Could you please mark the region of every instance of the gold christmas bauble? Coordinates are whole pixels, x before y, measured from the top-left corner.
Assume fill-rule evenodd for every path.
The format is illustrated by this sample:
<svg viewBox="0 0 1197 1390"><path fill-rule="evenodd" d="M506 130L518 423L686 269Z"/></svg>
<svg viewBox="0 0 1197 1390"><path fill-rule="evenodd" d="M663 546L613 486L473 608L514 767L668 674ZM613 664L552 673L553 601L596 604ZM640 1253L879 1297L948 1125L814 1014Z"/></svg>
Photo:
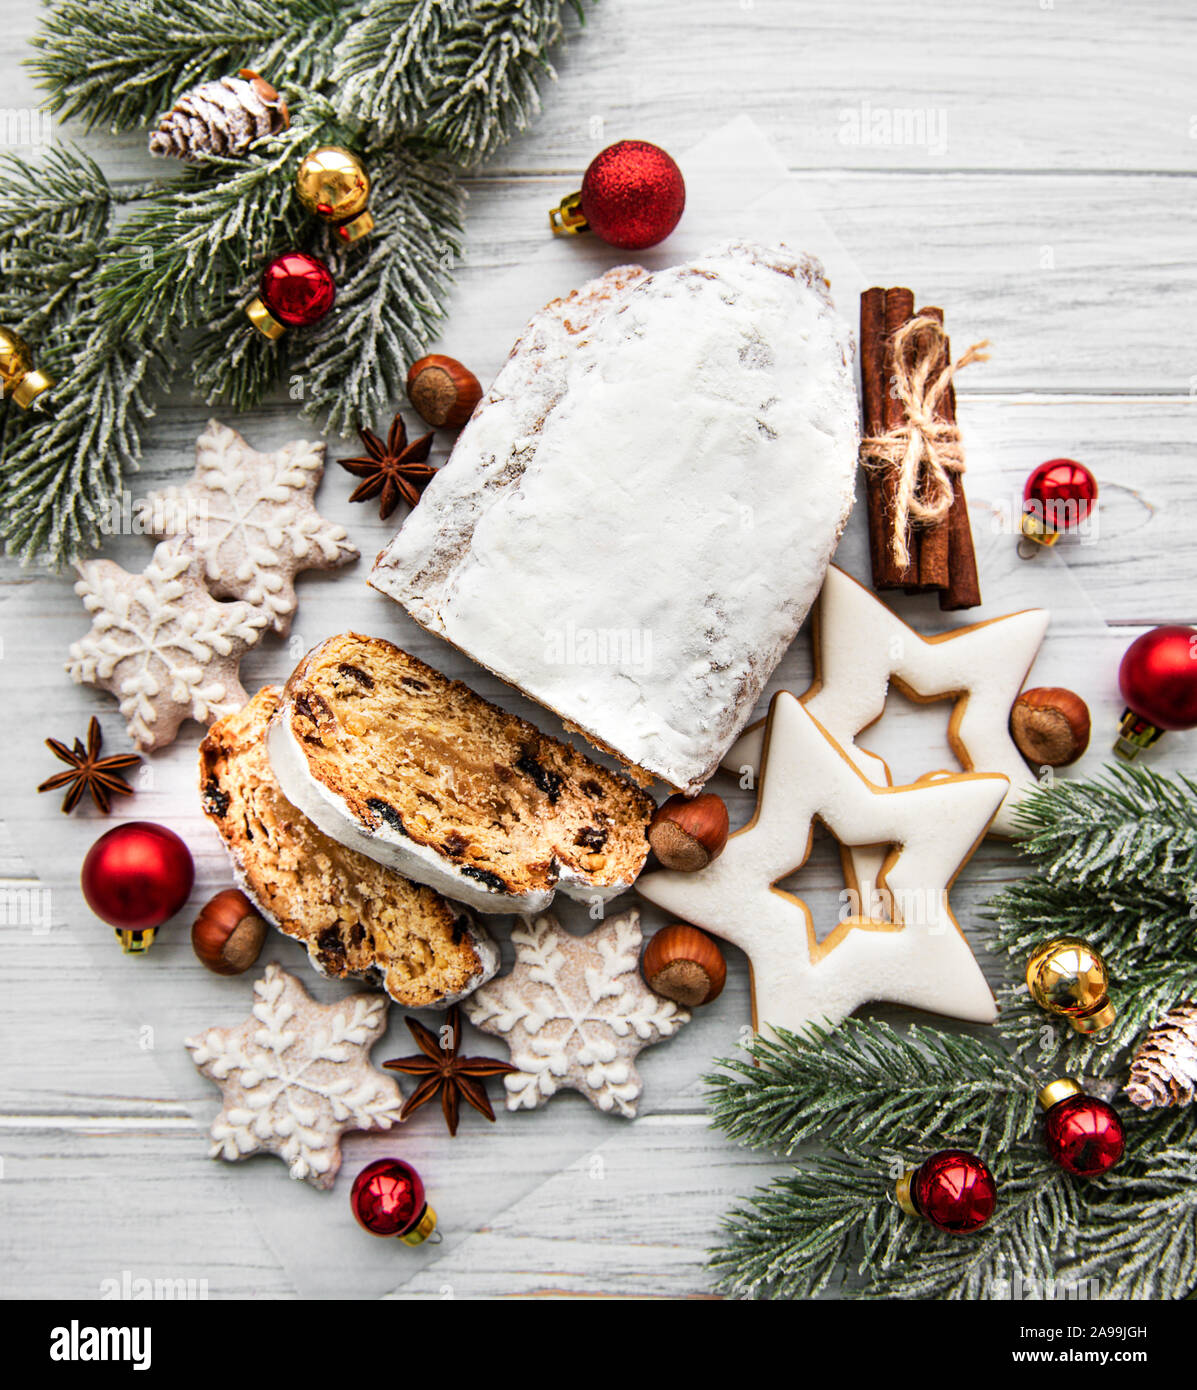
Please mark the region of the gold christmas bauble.
<svg viewBox="0 0 1197 1390"><path fill-rule="evenodd" d="M337 232L344 240L355 241L373 228L373 219L366 210L370 192L370 178L360 159L350 151L338 146L323 146L309 152L300 163L296 179L297 194L305 209L336 225Z"/></svg>
<svg viewBox="0 0 1197 1390"><path fill-rule="evenodd" d="M0 326L0 386L4 397L11 397L19 407L26 410L38 394L54 384L53 379L34 368L32 354L26 342L13 330Z"/></svg>
<svg viewBox="0 0 1197 1390"><path fill-rule="evenodd" d="M1037 1005L1067 1019L1076 1031L1087 1034L1103 1030L1114 1021L1115 1010L1108 996L1108 972L1103 958L1089 943L1079 937L1059 937L1044 943L1030 957L1025 971L1028 988Z"/></svg>

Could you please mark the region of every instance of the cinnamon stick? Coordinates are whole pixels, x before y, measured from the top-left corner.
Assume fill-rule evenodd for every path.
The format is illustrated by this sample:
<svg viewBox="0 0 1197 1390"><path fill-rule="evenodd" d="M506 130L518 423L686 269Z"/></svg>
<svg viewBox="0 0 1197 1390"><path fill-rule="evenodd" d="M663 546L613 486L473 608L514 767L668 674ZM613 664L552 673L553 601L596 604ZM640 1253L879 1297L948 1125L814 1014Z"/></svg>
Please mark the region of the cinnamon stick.
<svg viewBox="0 0 1197 1390"><path fill-rule="evenodd" d="M944 590L949 586L950 570L949 562L950 536L947 516L939 524L926 527L920 532L918 559L920 584L924 589ZM944 347L932 371L932 379L948 365L950 355L946 339ZM931 317L943 325L944 317L941 307L929 307L918 310L918 317ZM948 421L947 392L936 411L937 419Z"/></svg>
<svg viewBox="0 0 1197 1390"><path fill-rule="evenodd" d="M914 316L914 295L907 287L891 287L886 292L885 309L886 354L885 358L883 434L900 429L905 422L905 409L893 390L892 337ZM905 567L895 564L888 541L886 548L888 556L886 575L888 582L877 588L916 587L919 583L917 537L910 533L912 528L908 528L906 539L910 559ZM883 472L883 498L882 511L888 540L892 540L895 524L895 501L897 490L896 470L890 469Z"/></svg>
<svg viewBox="0 0 1197 1390"><path fill-rule="evenodd" d="M885 360L885 318L886 290L880 287L873 287L862 293L860 311L860 356L861 366L863 433L866 438L879 436L884 432ZM887 588L892 562L888 558L889 538L884 515L884 484L880 470L866 467L864 471L870 557L874 589Z"/></svg>
<svg viewBox="0 0 1197 1390"><path fill-rule="evenodd" d="M947 517L949 561L949 577L947 587L940 593L939 606L942 611L955 611L980 606L981 598L971 524L961 476L958 472L953 478L953 501ZM954 386L949 387L944 398L944 418L950 423L956 423L956 400Z"/></svg>

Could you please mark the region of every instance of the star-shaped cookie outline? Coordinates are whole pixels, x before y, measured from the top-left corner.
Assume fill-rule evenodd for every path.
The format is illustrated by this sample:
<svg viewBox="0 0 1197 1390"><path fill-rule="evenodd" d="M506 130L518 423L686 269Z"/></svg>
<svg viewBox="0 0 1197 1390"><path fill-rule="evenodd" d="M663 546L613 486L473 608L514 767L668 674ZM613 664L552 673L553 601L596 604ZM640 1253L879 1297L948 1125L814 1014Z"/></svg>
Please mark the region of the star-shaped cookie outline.
<svg viewBox="0 0 1197 1390"><path fill-rule="evenodd" d="M522 917L510 934L518 955L513 969L479 988L463 1002L472 1025L505 1041L516 1070L504 1077L509 1111L542 1106L563 1088L579 1091L600 1111L633 1119L644 1084L633 1062L643 1048L673 1036L691 1017L687 1010L648 989L639 972L639 950L642 940L638 909L633 908L609 919L581 937L566 931L551 913Z"/></svg>
<svg viewBox="0 0 1197 1390"><path fill-rule="evenodd" d="M1051 619L1046 609L1028 609L923 638L864 586L836 566L829 566L814 614L815 679L799 698L873 782L893 781L884 760L860 747L855 740L883 715L890 684L915 703L954 701L948 727L948 743L965 772L1000 773L1009 779L1010 789L990 828L990 834L1013 836L1017 802L1038 784L1009 733L1010 711L1028 678ZM759 766L765 720L749 726L724 757L721 767L735 774ZM840 651L833 639L846 632L851 638Z"/></svg>
<svg viewBox="0 0 1197 1390"><path fill-rule="evenodd" d="M202 565L184 538L160 542L144 572L135 575L110 560L79 561L76 589L93 621L90 631L71 645L66 670L77 684L89 684L116 695L130 737L142 753L169 745L186 717L207 724L242 707L248 698L239 678L239 663L245 652L259 641L269 623L268 614L243 601L224 603L213 598L202 580Z"/></svg>
<svg viewBox="0 0 1197 1390"><path fill-rule="evenodd" d="M260 1152L273 1153L287 1163L292 1177L326 1190L332 1187L341 1164L340 1138L345 1132L388 1129L399 1121L402 1098L397 1082L371 1065L370 1051L387 1028L388 999L381 993L358 993L325 1005L313 1000L300 982L273 962L255 983L252 1015L238 1026L209 1028L184 1042L197 1068L220 1088L223 1104L210 1129L213 1157L235 1162Z"/></svg>
<svg viewBox="0 0 1197 1390"><path fill-rule="evenodd" d="M255 451L238 432L212 418L196 442L196 467L191 481L149 494L139 508L139 518L150 534L161 537L187 536L195 553L201 557L208 586L216 597L242 599L267 612L274 632L286 636L298 604L294 579L301 571L333 569L360 557L344 528L325 519L315 508L315 492L324 472L325 444L302 439L291 440L273 451Z"/></svg>
<svg viewBox="0 0 1197 1390"><path fill-rule="evenodd" d="M992 1022L997 1012L988 986L951 910L947 890L981 839L1008 786L1005 776L982 774L950 774L901 788L873 785L797 697L783 690L774 696L768 721L756 812L749 824L731 836L719 858L699 873L656 872L640 877L634 888L646 900L741 947L749 957L752 970L754 1028L781 1027L795 1032L812 1022L834 1027L864 1003L887 1001L977 1022ZM801 898L775 886L807 862L816 818L844 845L888 845L878 884L893 896L895 923L851 916L818 942L810 909Z"/></svg>

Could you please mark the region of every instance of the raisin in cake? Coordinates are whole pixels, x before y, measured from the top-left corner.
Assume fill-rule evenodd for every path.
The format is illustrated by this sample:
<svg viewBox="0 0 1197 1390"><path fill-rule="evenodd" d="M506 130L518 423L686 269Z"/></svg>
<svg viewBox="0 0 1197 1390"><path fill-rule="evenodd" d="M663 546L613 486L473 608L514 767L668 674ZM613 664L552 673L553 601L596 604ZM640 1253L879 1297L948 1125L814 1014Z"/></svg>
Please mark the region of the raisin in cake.
<svg viewBox="0 0 1197 1390"><path fill-rule="evenodd" d="M850 333L835 313L817 260L737 242L652 276L634 267L615 270L537 315L399 533L377 560L370 583L399 601L415 619L627 761L687 792L701 788L750 714L768 678L807 614L851 507L859 437Z"/></svg>
<svg viewBox="0 0 1197 1390"><path fill-rule="evenodd" d="M302 660L286 685L282 707L271 723L267 741L272 768L285 794L327 833L348 846L484 912L542 911L558 889L583 900L610 898L630 887L648 855L646 830L655 806L652 799L622 776L608 770L385 641L348 632L325 641Z"/></svg>
<svg viewBox="0 0 1197 1390"><path fill-rule="evenodd" d="M242 709L214 724L200 745L200 782L204 810L223 836L242 887L275 926L304 944L315 967L326 976L362 978L381 985L394 1000L408 1007L444 1007L465 996L495 973L500 959L496 945L466 909L329 839L285 798L271 772L265 746L266 726L280 704L281 690L267 686Z"/></svg>

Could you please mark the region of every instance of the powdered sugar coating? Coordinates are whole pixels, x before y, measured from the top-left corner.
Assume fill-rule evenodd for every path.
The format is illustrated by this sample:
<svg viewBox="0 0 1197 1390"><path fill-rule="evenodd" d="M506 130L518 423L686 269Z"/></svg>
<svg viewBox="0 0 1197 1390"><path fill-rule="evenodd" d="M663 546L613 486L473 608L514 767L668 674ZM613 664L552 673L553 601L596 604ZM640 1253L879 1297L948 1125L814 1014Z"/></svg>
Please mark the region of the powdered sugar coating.
<svg viewBox="0 0 1197 1390"><path fill-rule="evenodd" d="M401 601L413 617L616 753L676 786L695 791L710 777L811 606L852 502L858 431L849 331L836 317L816 260L735 242L651 277L636 269L616 270L535 318L443 467L375 567L370 583Z"/></svg>

